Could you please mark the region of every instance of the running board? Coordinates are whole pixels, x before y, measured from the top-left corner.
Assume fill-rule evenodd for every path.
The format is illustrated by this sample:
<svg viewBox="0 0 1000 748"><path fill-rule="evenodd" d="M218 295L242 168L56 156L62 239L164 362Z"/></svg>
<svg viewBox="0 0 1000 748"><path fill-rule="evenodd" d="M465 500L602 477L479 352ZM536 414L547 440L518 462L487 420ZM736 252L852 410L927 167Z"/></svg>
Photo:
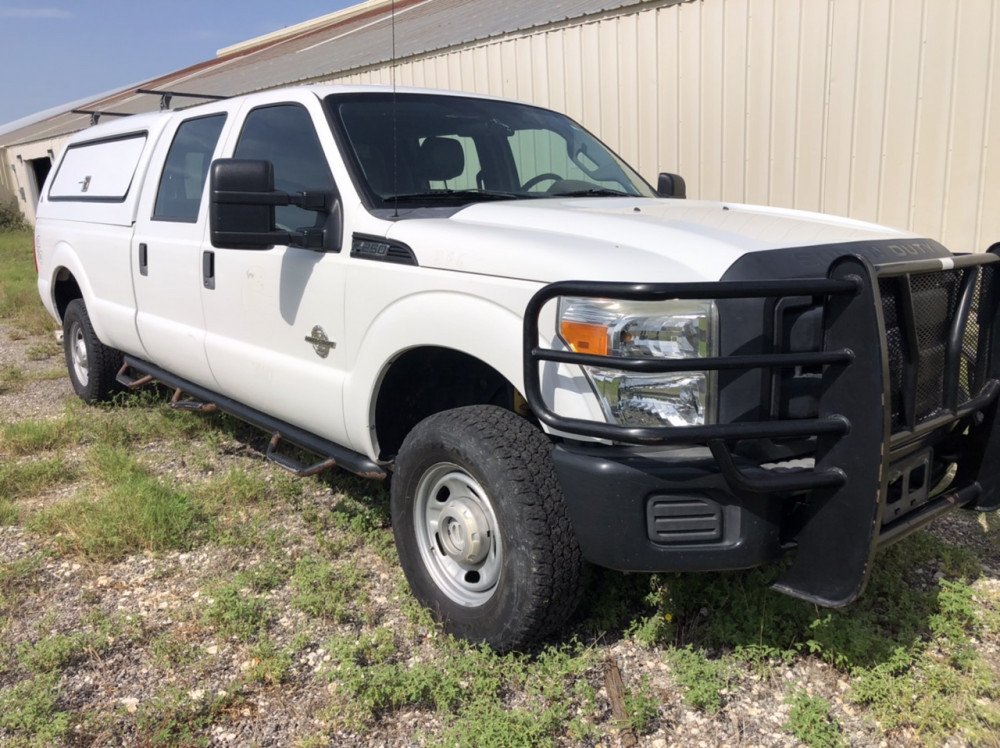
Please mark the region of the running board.
<svg viewBox="0 0 1000 748"><path fill-rule="evenodd" d="M170 407L174 409L198 412L215 412L218 406L213 402L208 402L193 400L181 400L183 392L182 388L177 388L170 402Z"/></svg>
<svg viewBox="0 0 1000 748"><path fill-rule="evenodd" d="M336 460L332 457L321 460L311 465L306 465L289 456L278 453L277 449L280 442L284 437L280 432L275 432L271 439L265 456L269 461L290 472L297 477L307 477L312 476L331 468L336 467Z"/></svg>
<svg viewBox="0 0 1000 748"><path fill-rule="evenodd" d="M309 476L334 467L338 467L362 477L379 480L387 477L387 470L367 457L221 395L182 379L152 364L127 355L116 381L130 389L135 389L156 380L176 389L170 405L174 408L202 412L222 411L256 427L273 434L266 456L268 460L300 477ZM320 456L321 460L312 465L305 465L292 458L277 453L277 444L283 440L303 450ZM194 400L180 400L184 393Z"/></svg>

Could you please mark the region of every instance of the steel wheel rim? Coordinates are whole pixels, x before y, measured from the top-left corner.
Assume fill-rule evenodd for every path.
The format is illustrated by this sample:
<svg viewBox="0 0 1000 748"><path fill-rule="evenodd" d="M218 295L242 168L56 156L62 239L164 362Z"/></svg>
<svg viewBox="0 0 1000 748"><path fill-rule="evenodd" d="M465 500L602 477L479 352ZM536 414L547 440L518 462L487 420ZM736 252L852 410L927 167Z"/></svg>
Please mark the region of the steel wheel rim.
<svg viewBox="0 0 1000 748"><path fill-rule="evenodd" d="M501 574L503 551L495 513L487 493L475 478L454 463L438 463L424 473L417 486L414 505L414 525L419 549L424 566L439 589L453 602L469 607L482 605L494 595Z"/></svg>
<svg viewBox="0 0 1000 748"><path fill-rule="evenodd" d="M71 363L76 377L81 386L86 387L89 381L89 358L83 329L79 322L74 321L69 332L69 344Z"/></svg>

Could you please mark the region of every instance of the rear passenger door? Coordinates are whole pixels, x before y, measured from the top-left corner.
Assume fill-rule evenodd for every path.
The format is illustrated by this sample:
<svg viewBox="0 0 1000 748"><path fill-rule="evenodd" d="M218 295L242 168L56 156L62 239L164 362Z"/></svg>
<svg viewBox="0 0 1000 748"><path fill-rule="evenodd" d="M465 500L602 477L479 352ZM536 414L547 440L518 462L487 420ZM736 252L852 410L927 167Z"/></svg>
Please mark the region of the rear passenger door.
<svg viewBox="0 0 1000 748"><path fill-rule="evenodd" d="M175 374L211 389L217 388L210 370L205 349L205 322L200 291L205 282L206 272L202 249L207 233L207 212L206 185L208 170L220 142L228 119L227 111L202 112L195 116L180 120L164 133L156 147L141 198L131 250L133 279L137 310L136 325L147 359Z"/></svg>
<svg viewBox="0 0 1000 748"><path fill-rule="evenodd" d="M221 391L239 402L334 441L345 442L341 398L344 374L344 285L346 252L327 252L279 245L267 250L215 249L215 287L202 289L208 334L206 341L209 362ZM233 129L231 155L235 158L267 160L273 164L275 188L289 193L336 190L327 155L337 149L317 96L305 91L300 94L287 92L281 101L249 107L242 122ZM275 221L281 229L294 230L322 225L327 215L291 206L275 207Z"/></svg>

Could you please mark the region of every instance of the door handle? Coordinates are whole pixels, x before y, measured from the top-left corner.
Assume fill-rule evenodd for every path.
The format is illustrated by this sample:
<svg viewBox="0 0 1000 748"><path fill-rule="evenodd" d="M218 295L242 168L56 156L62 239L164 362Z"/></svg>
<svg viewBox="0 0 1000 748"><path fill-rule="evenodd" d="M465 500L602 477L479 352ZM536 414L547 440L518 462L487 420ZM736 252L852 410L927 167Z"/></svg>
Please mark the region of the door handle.
<svg viewBox="0 0 1000 748"><path fill-rule="evenodd" d="M140 276L148 276L148 248L146 243L139 243L139 257L138 259Z"/></svg>
<svg viewBox="0 0 1000 748"><path fill-rule="evenodd" d="M202 264L203 276L203 284L206 289L215 289L215 255L213 251L207 250L203 252Z"/></svg>

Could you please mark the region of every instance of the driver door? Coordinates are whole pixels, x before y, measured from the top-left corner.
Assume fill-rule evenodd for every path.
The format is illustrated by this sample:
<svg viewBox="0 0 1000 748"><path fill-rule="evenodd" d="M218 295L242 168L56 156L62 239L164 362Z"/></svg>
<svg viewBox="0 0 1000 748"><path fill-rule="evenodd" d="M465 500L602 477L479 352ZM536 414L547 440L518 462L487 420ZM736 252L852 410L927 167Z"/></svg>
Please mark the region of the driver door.
<svg viewBox="0 0 1000 748"><path fill-rule="evenodd" d="M209 364L222 392L237 401L333 441L345 442L341 400L344 375L344 257L340 254L284 246L264 250L213 249L214 287L201 289L207 329L206 347ZM324 149L335 147L317 98L304 95L299 99L256 107L248 111L233 145L232 158L268 159L274 166L275 188L291 193L307 190L334 192L335 187ZM315 226L326 218L324 214L284 205L274 209L278 227L291 230Z"/></svg>

